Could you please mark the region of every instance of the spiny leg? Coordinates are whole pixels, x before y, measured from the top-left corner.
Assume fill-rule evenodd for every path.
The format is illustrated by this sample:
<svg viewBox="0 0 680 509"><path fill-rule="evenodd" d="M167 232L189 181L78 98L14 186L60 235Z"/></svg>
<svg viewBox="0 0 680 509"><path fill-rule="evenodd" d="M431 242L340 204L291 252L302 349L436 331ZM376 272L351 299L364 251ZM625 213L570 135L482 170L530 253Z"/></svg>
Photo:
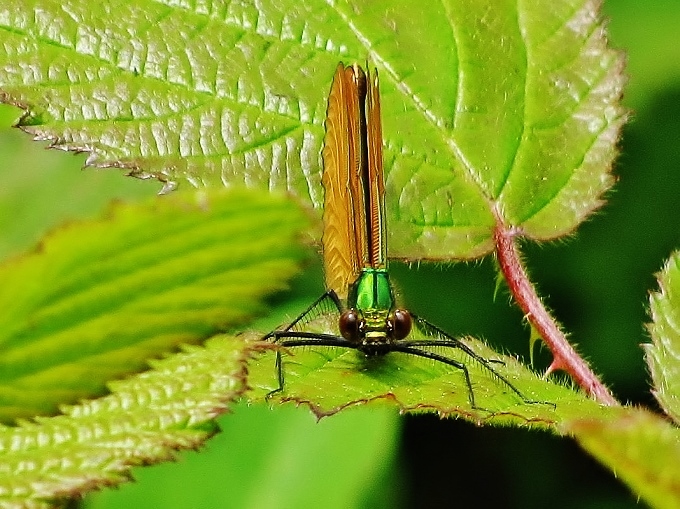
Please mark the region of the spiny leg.
<svg viewBox="0 0 680 509"><path fill-rule="evenodd" d="M464 366L464 364L449 358L425 350L421 350L422 347L437 347L460 348L458 344L453 344L444 340L416 340L412 341L405 341L399 342L399 347L411 348L420 353L408 352L418 356L439 360L455 367ZM489 365L487 360L476 354L472 356L476 360L496 378L513 391L523 402L529 404L544 403L546 402L530 400L504 376L496 371ZM467 370L465 366L466 377L469 381Z"/></svg>
<svg viewBox="0 0 680 509"><path fill-rule="evenodd" d="M335 307L338 312L342 312L342 306L339 299L333 290L329 290L323 294L315 301L292 322L288 326L283 329L278 329L270 332L263 337L262 340L268 340L274 337L274 342L277 342L280 337L282 332L288 332L294 330L297 325L301 323L305 323L309 316L314 316L314 315L318 307L322 312L325 303L329 300Z"/></svg>
<svg viewBox="0 0 680 509"><path fill-rule="evenodd" d="M475 352L467 345L460 340L450 335L442 329L428 321L415 315L412 315L414 325L426 336L438 338L439 340L452 343L450 346L454 348L458 348L466 353L473 358L485 365L492 362L502 364L506 364L502 361L497 359L486 359Z"/></svg>
<svg viewBox="0 0 680 509"><path fill-rule="evenodd" d="M282 368L282 359L281 352L277 349L276 354L275 369L277 377L278 384L277 388L272 390L265 395L265 400L269 400L272 396L278 393L283 391L284 381L284 376Z"/></svg>
<svg viewBox="0 0 680 509"><path fill-rule="evenodd" d="M493 362L505 364L503 361L486 359L475 352L467 345L458 339L451 336L440 328L424 319L414 316L414 322L421 332L430 336L438 337L440 339L426 340L404 340L397 342L403 346L419 349L426 346L456 348L461 350L478 362L495 377L502 382L508 387L526 404L547 404L555 407L556 405L550 402L530 400L505 377L496 371L489 363ZM429 357L429 355L420 355L424 357ZM424 353L426 351L418 350Z"/></svg>
<svg viewBox="0 0 680 509"><path fill-rule="evenodd" d="M326 334L320 334L302 331L296 331L295 327L306 322L309 316L314 316L318 309L322 313L326 304L329 300L338 312L341 312L342 306L336 293L332 290L328 290L317 299L313 303L285 328L272 331L264 336L261 340L269 340L273 338L273 342L277 343L283 347L290 347L321 344L326 341L333 343L329 346L346 346L344 345L337 345L334 341L340 339L345 342L344 338L338 338L337 336ZM268 393L265 398L268 399L273 395L283 391L284 383L284 377L281 352L277 350L276 357L276 370L279 387ZM285 338L289 338L288 340L280 341Z"/></svg>
<svg viewBox="0 0 680 509"><path fill-rule="evenodd" d="M438 361L456 368L462 371L464 375L467 387L469 401L472 407L476 409L481 409L476 406L474 393L468 369L466 365L460 362L441 355L404 344L405 343L414 343L412 342L398 342L393 345L392 351L409 354Z"/></svg>
<svg viewBox="0 0 680 509"><path fill-rule="evenodd" d="M309 332L275 331L271 333L274 338L274 342L278 344L281 348L288 348L304 346L317 346L342 347L356 349L357 345L348 341L341 337L328 334L313 333ZM278 384L277 388L269 392L265 397L266 400L278 393L283 391L285 382L282 359L281 350L277 350L275 366ZM278 342L282 338L290 338L283 341Z"/></svg>

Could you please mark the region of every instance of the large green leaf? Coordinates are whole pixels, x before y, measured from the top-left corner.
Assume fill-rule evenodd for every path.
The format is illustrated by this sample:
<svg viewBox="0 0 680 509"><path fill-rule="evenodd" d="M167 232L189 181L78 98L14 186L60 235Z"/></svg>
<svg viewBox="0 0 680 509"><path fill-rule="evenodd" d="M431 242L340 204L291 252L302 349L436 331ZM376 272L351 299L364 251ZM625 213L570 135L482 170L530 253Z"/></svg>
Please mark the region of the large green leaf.
<svg viewBox="0 0 680 509"><path fill-rule="evenodd" d="M397 352L369 358L354 350L336 347L297 347L282 350L283 391L279 394L272 393L279 387L274 353L270 352L252 365L250 371L251 399L258 401L264 398L305 404L319 417L331 415L345 408L369 403L394 406L402 412L436 411L440 416L462 417L476 423L487 422L544 427L555 430L556 425L573 417L596 417L607 412L606 408L561 384L541 379L514 358L499 354L478 340L468 338L461 340L479 356L490 361L492 371L460 349L437 347L429 350L455 360L464 365L469 373L475 405L471 404L471 395L462 370L443 363ZM309 322L305 330L338 334L336 316L326 315ZM495 373L499 374L513 385L505 384ZM415 332L410 339L420 339Z"/></svg>
<svg viewBox="0 0 680 509"><path fill-rule="evenodd" d="M607 48L596 0L581 0L484 3L473 0L379 2L266 1L254 3L99 2L41 0L33 3L11 0L0 6L4 51L0 59L0 86L5 100L27 107L24 129L63 148L89 151L91 164L123 166L173 182L187 178L193 183L245 182L263 188L286 188L320 206L322 202L320 152L329 80L338 61L372 61L381 72L391 256L407 258L458 258L478 256L491 251L494 213L534 238L552 238L569 232L601 202L601 194L613 182L608 173L623 113L617 102L622 89L621 56Z"/></svg>
<svg viewBox="0 0 680 509"><path fill-rule="evenodd" d="M503 361L492 365L494 370L510 381L525 397L520 397L480 364L464 354L446 354L464 363L469 371L477 407L470 406L468 389L462 372L444 364L391 352L384 357L368 359L354 351L321 347L289 348L283 352L284 387L280 394L270 395L268 399L307 405L318 417L329 416L349 407L362 406L396 407L403 413L435 412L441 417L459 417L477 424L496 424L541 428L561 435L572 436L589 452L611 470L637 494L654 507L676 507L680 498L680 469L676 468L680 461L679 429L648 410L629 407L604 406L558 383L540 379L512 358L494 353L481 342L467 338L465 343L485 358ZM257 401L278 387L274 355L270 351L251 367L249 383L255 389L248 394Z"/></svg>
<svg viewBox="0 0 680 509"><path fill-rule="evenodd" d="M286 200L243 190L224 192L177 194L140 205L117 205L102 219L74 223L52 234L37 251L0 266L0 416L4 422L16 417L55 412L59 404L102 393L106 380L146 367L145 360L187 342L199 342L224 327L234 327L262 309L262 297L285 286L287 279L297 271L296 263L302 252L295 241L305 220L299 209Z"/></svg>

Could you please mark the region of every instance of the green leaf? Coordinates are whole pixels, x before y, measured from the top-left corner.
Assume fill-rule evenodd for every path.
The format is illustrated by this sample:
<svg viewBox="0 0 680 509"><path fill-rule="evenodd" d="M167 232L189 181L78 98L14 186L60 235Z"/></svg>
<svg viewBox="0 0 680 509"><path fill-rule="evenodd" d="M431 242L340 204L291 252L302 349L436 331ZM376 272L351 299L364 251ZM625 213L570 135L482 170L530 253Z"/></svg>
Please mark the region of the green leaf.
<svg viewBox="0 0 680 509"><path fill-rule="evenodd" d="M534 239L553 238L568 233L601 202L601 195L614 181L608 173L624 113L618 103L623 81L621 55L607 48L596 0L495 1L493 9L476 0L433 2L377 2L265 1L254 4L187 4L143 2L11 1L0 7L4 51L0 59L0 84L5 100L28 108L22 128L63 148L88 151L90 164L121 166L171 181L187 178L194 183L242 182L268 189L285 188L321 207L320 158L327 93L337 61L372 61L381 73L387 183L387 207L391 256L407 258L471 258L490 252L495 214Z"/></svg>
<svg viewBox="0 0 680 509"><path fill-rule="evenodd" d="M154 370L111 384L112 394L103 398L65 409L66 415L46 418L38 416L35 423L23 422L16 428L0 426L0 504L4 507L21 507L44 508L89 490L118 484L129 479L129 467L171 459L176 449L196 448L216 430L212 419L223 412L245 389L246 361L252 351L242 339L224 336L218 336L208 341L205 348L185 346L186 352L160 361L153 361Z"/></svg>
<svg viewBox="0 0 680 509"><path fill-rule="evenodd" d="M607 418L574 420L565 427L565 431L574 434L581 445L631 487L634 492L645 500L651 507L673 509L680 506L680 472L677 467L680 463L680 430L658 416L642 409L618 408L607 413Z"/></svg>
<svg viewBox="0 0 680 509"><path fill-rule="evenodd" d="M653 392L663 409L676 423L680 423L680 287L680 253L675 252L666 263L662 272L658 275L659 291L650 295L650 310L653 321L649 326L652 337L653 343L644 345L647 363L651 373L654 387Z"/></svg>
<svg viewBox="0 0 680 509"><path fill-rule="evenodd" d="M84 500L86 509L97 509L129 507L138 508L146 507L220 509L228 507L249 508L315 507L321 505L326 509L377 506L366 502L367 493L382 502L404 492L401 488L385 482L386 474L396 457L401 420L394 409L365 408L361 411L344 412L331 419L316 420L308 413L292 407L273 407L247 404L244 400L217 421L221 430L199 454L184 453L179 461L148 468L137 468L132 471L137 482L123 485L119 489L93 493ZM395 507L382 503L378 507Z"/></svg>
<svg viewBox="0 0 680 509"><path fill-rule="evenodd" d="M588 451L617 475L637 494L656 507L676 507L680 498L678 470L668 466L680 463L679 430L646 410L628 407L604 406L558 383L540 378L512 358L495 353L479 341L467 337L464 342L485 359L504 361L491 366L509 381L531 402L524 401L479 363L460 353L437 351L464 363L469 371L477 407L470 406L468 391L462 371L443 364L394 352L381 357L367 358L353 350L323 347L288 348L283 350L284 392L269 399L307 405L317 417L330 416L349 407L396 407L402 413L436 412L440 417L459 417L477 424L508 425L545 429L560 435L572 436ZM250 368L249 385L254 388L248 395L257 402L278 387L274 354L266 351ZM326 332L338 333L328 319L323 323L310 323L310 327L325 328Z"/></svg>
<svg viewBox="0 0 680 509"><path fill-rule="evenodd" d="M541 379L514 358L496 353L483 343L470 337L462 340L479 355L492 362L493 369L508 380L523 395L523 399L479 362L459 350L436 348L431 350L456 360L465 365L470 375L475 402L473 408L463 371L440 362L396 352L369 358L354 350L326 347L284 348L282 370L285 380L282 392L269 398L305 404L319 417L332 415L345 408L373 403L397 407L402 412L435 412L442 416L462 417L478 424L482 422L501 424L527 425L555 429L556 424L575 416L594 417L606 409L585 396L558 383ZM255 401L259 401L278 388L275 354L269 352L251 365L249 383L254 390L248 394ZM337 317L327 316L309 323L309 330L337 334L337 326L333 322Z"/></svg>
<svg viewBox="0 0 680 509"><path fill-rule="evenodd" d="M105 218L72 224L52 234L37 251L0 266L0 387L0 419L6 422L16 417L55 412L60 404L103 393L105 381L145 367L147 359L187 343L196 343L227 327L233 328L263 309L262 297L285 286L303 252L295 240L305 221L300 210L287 200L235 189L228 192L176 194L146 204L113 206Z"/></svg>

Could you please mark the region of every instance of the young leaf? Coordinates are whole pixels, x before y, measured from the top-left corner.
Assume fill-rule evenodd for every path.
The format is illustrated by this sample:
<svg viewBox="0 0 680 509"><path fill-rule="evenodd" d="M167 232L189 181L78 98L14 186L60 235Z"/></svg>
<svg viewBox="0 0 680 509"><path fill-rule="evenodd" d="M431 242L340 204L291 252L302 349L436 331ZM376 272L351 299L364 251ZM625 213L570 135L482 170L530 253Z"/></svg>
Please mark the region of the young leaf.
<svg viewBox="0 0 680 509"><path fill-rule="evenodd" d="M116 205L104 219L74 223L53 233L36 251L0 266L0 419L7 422L17 417L56 412L58 405L103 393L105 381L145 367L147 359L177 347L181 343L197 343L225 327L233 327L262 310L262 297L285 286L287 278L297 271L296 264L302 253L295 238L305 221L300 210L287 200L240 190L196 195L177 194L140 205Z"/></svg>
<svg viewBox="0 0 680 509"><path fill-rule="evenodd" d="M216 431L212 419L223 412L245 389L246 363L252 348L241 338L219 336L207 341L205 348L185 346L186 352L160 361L151 361L154 369L125 380L111 383L112 395L65 409L65 415L37 418L35 423L21 422L18 427L0 426L0 504L4 507L47 508L90 490L118 484L128 480L131 466L153 463L172 458L176 449L196 448Z"/></svg>
<svg viewBox="0 0 680 509"><path fill-rule="evenodd" d="M20 0L8 0L0 8L4 48L0 61L0 88L6 101L26 107L22 128L65 149L90 151L89 164L121 166L166 180L214 183L244 181L267 189L286 188L321 206L320 158L327 93L337 61L372 61L380 71L391 257L444 259L476 257L492 251L495 215L535 239L553 238L571 232L601 201L602 192L614 181L608 172L615 153L615 143L625 115L618 103L623 81L621 55L607 48L597 0L495 1L493 8L476 0L433 2L356 2L278 2L164 5L146 0L133 3L38 0L29 4Z"/></svg>
<svg viewBox="0 0 680 509"><path fill-rule="evenodd" d="M645 345L646 359L652 376L654 388L653 392L664 411L674 420L676 424L680 424L680 253L675 252L670 258L659 275L659 291L650 295L650 310L653 321L649 327L653 342Z"/></svg>

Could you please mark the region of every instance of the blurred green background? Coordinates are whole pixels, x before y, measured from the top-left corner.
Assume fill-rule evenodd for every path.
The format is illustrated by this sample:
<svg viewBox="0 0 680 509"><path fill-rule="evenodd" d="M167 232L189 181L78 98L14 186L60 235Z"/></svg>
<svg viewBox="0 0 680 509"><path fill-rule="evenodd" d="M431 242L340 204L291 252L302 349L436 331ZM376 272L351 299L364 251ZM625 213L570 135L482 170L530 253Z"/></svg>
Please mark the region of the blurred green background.
<svg viewBox="0 0 680 509"><path fill-rule="evenodd" d="M581 451L573 441L517 429L482 428L429 415L401 417L386 409L354 410L317 423L306 409L251 407L242 404L220 420L224 432L208 443L203 453L180 453L178 462L135 471L141 482L87 498L86 507L368 507L444 507L454 505L495 505L503 507L633 507L639 505L626 487ZM621 154L614 171L620 181L608 195L608 204L568 239L550 244L524 246L526 264L540 291L581 352L622 401L655 408L640 344L649 340L645 329L648 292L655 288L655 275L671 252L680 246L676 200L680 193L680 77L680 1L607 0L604 5L613 46L627 51L629 82L624 102L634 113L624 131ZM123 178L117 170L80 169L86 157L43 150L26 135L9 128L19 111L4 106L0 111L0 144L2 184L0 188L0 256L7 257L33 247L43 233L65 220L91 216L102 210L111 199L135 199L158 192L159 183ZM406 306L452 333L478 335L501 348L528 358L530 336L520 311L512 306L505 290L494 298L496 281L492 260L466 264L409 266L394 263L394 276ZM291 298L303 301L308 295L321 292L321 269L315 265L295 284ZM542 370L550 360L545 350L536 350L535 366ZM280 315L259 323L262 331L284 320Z"/></svg>

